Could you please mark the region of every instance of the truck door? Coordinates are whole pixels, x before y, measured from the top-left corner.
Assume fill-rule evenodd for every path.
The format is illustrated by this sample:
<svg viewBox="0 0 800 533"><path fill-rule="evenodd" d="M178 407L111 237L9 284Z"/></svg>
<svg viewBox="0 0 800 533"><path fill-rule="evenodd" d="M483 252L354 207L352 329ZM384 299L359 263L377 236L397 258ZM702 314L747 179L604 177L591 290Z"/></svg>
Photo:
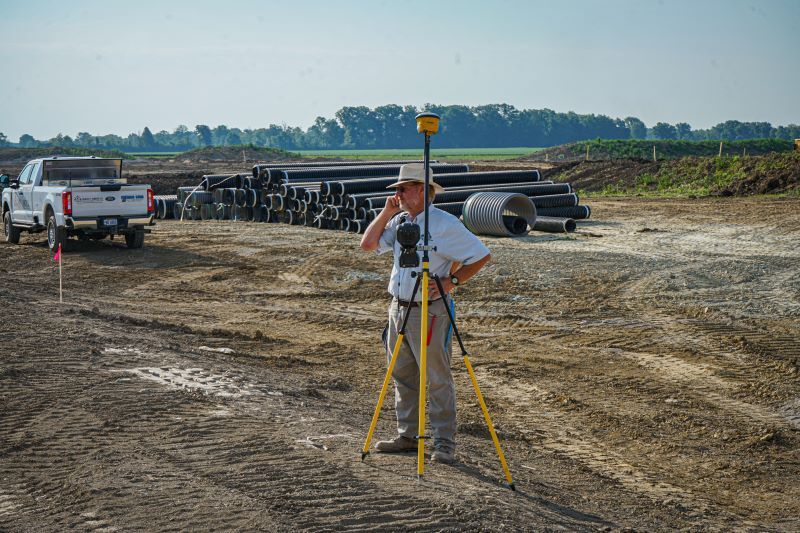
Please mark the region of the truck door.
<svg viewBox="0 0 800 533"><path fill-rule="evenodd" d="M15 223L31 224L32 220L31 212L32 210L32 199L30 194L32 189L31 180L31 175L34 164L27 164L18 177L19 187L12 190L12 218Z"/></svg>
<svg viewBox="0 0 800 533"><path fill-rule="evenodd" d="M32 223L38 219L38 223L43 225L48 222L43 219L42 209L47 192L42 190L42 166L41 162L36 162L32 170L30 182L31 190L30 194L32 199L31 203L32 207L31 216Z"/></svg>

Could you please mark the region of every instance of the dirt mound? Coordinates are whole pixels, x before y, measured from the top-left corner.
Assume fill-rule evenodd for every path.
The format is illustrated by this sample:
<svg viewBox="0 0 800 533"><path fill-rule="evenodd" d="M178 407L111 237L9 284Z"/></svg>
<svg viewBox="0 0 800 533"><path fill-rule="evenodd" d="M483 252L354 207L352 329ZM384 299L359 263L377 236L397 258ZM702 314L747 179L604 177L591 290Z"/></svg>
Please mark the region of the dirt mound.
<svg viewBox="0 0 800 533"><path fill-rule="evenodd" d="M0 148L0 167L5 166L21 167L30 160L43 157L62 156L89 156L123 158L125 159L131 157L124 153L116 150L99 150L83 148L49 147L42 147L40 148Z"/></svg>
<svg viewBox="0 0 800 533"><path fill-rule="evenodd" d="M576 190L593 191L600 191L610 184L614 184L623 189L630 189L635 188L639 176L648 173L654 174L661 168L662 162L655 162L642 159L625 159L612 161L586 161L563 163L542 171L543 179L551 179L557 182L570 182Z"/></svg>
<svg viewBox="0 0 800 533"><path fill-rule="evenodd" d="M726 157L764 155L776 152L789 152L793 150L793 143L783 139L754 139L734 141L721 141L716 140L702 141L668 140L631 140L597 139L560 145L537 151L524 159L528 160L561 162L591 160L635 159L639 158L652 160L654 147L658 159L673 159L685 157L711 157L720 155L720 145L722 145L721 155Z"/></svg>
<svg viewBox="0 0 800 533"><path fill-rule="evenodd" d="M300 158L300 155L280 149L272 148L264 148L242 145L235 146L220 146L199 148L185 152L175 156L176 160L183 162L234 161L261 161L278 162L289 161Z"/></svg>
<svg viewBox="0 0 800 533"><path fill-rule="evenodd" d="M747 176L733 181L730 185L721 189L718 194L725 196L742 196L756 194L764 194L783 193L800 190L800 151L782 154L771 154L757 158L743 158L742 165L746 172Z"/></svg>
<svg viewBox="0 0 800 533"><path fill-rule="evenodd" d="M151 185L155 195L169 195L176 194L177 187L192 186L196 186L201 182L204 175L214 173L226 174L229 172L210 172L199 170L200 171L177 172L150 174L131 174L127 176L127 182L135 184L147 184ZM231 171L230 174L243 173L236 171Z"/></svg>
<svg viewBox="0 0 800 533"><path fill-rule="evenodd" d="M596 193L610 188L621 193L651 193L735 196L788 193L800 190L800 152L782 152L750 157L686 157L678 159L654 161L643 159L625 159L560 163L541 171L544 178L559 182L569 182L577 189Z"/></svg>

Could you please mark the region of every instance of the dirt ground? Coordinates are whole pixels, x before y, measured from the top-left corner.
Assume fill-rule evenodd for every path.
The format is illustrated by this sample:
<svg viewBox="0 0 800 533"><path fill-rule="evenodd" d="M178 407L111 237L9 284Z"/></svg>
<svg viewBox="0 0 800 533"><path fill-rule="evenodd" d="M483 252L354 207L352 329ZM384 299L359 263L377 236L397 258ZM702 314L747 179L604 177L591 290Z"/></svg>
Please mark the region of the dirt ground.
<svg viewBox="0 0 800 533"><path fill-rule="evenodd" d="M24 236L20 245L0 245L0 355L0 530L382 530L709 530L796 531L800 529L800 205L799 199L735 198L680 200L613 198L590 201L594 216L571 235L532 234L518 239L484 238L494 256L489 266L457 292L458 321L514 476L516 493L502 486L502 472L456 346L453 362L459 396L457 465L427 464L424 481L416 480L416 455L359 457L386 367L379 338L385 319L390 258L359 252L358 235L277 224L160 221L141 250L128 251L120 240L80 243L64 259L64 305L58 304L58 273L41 235ZM376 437L394 434L392 401L385 402Z"/></svg>

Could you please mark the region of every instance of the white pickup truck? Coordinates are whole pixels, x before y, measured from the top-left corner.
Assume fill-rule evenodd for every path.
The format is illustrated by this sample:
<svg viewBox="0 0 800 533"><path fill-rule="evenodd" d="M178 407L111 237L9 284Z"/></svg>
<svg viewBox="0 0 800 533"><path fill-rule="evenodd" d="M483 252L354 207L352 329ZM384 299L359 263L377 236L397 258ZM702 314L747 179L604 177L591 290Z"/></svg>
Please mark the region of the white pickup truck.
<svg viewBox="0 0 800 533"><path fill-rule="evenodd" d="M6 242L17 244L22 230L32 233L47 231L48 246L53 253L61 246L65 250L68 237L75 236L82 239L101 239L107 236L124 235L128 248L143 247L144 235L150 231L146 227L154 224L154 201L153 192L149 185L137 185L127 184L121 173L122 159L87 157L50 157L30 161L15 180L11 180L2 193L2 207L3 229Z"/></svg>

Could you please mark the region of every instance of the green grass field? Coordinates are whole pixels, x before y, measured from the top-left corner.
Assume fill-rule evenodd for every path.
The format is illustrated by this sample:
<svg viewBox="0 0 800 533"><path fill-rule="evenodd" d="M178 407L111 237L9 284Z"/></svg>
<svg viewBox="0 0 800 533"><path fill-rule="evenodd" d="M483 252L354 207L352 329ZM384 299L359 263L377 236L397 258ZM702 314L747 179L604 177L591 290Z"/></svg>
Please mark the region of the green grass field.
<svg viewBox="0 0 800 533"><path fill-rule="evenodd" d="M542 149L531 147L511 147L509 148L457 148L431 149L431 157L435 159L485 159L496 160L511 159L527 155ZM363 150L304 150L296 151L304 157L323 157L374 160L405 159L423 158L423 150L421 146L419 149L385 149Z"/></svg>

